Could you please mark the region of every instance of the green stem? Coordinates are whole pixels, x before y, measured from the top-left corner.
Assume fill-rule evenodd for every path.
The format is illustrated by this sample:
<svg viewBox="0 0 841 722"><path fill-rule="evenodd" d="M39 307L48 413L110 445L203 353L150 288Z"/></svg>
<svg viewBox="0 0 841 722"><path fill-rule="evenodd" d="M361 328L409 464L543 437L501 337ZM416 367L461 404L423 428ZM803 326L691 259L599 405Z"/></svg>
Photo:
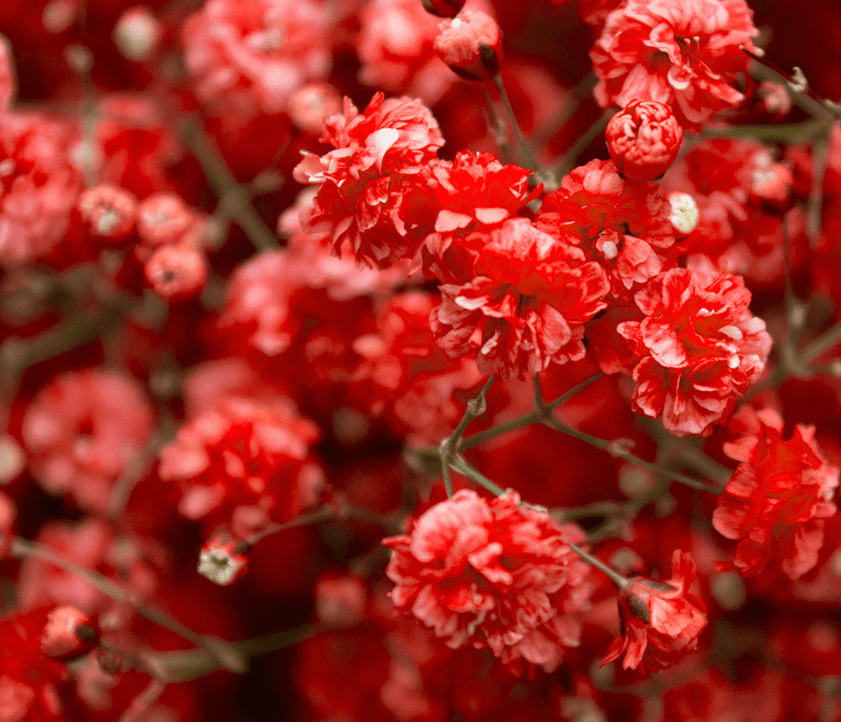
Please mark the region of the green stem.
<svg viewBox="0 0 841 722"><path fill-rule="evenodd" d="M541 422L543 417L539 411L534 411L515 419L470 436L462 441L459 448L465 449L474 447L505 433L537 423ZM546 411L551 412L569 400L590 385L604 376L601 371L578 384L545 406Z"/></svg>
<svg viewBox="0 0 841 722"><path fill-rule="evenodd" d="M529 169L535 171L540 171L540 166L524 136L517 120L515 112L511 104L504 86L501 76L498 74L492 79L499 92L512 126L514 133L526 159Z"/></svg>
<svg viewBox="0 0 841 722"><path fill-rule="evenodd" d="M450 465L452 469L457 471L470 479L475 483L481 486L496 496L500 496L504 494L505 490L483 475L469 464L462 456L456 456L451 460Z"/></svg>
<svg viewBox="0 0 841 722"><path fill-rule="evenodd" d="M574 543L567 542L572 550L576 552L581 557L586 561L601 571L606 575L622 590L626 588L630 581L608 566L596 557L585 551Z"/></svg>
<svg viewBox="0 0 841 722"><path fill-rule="evenodd" d="M69 560L31 541L16 537L13 541L11 552L17 558L35 558L53 565L86 581L111 598L130 607L141 616L175 633L215 657L221 667L235 671L241 671L236 661L224 648L226 643L198 634L163 612L138 602L133 595L101 574L84 568Z"/></svg>
<svg viewBox="0 0 841 722"><path fill-rule="evenodd" d="M510 163L510 150L504 125L499 117L494 106L487 84L483 82L482 85L489 113L489 119L492 132L496 143L499 149L501 158L505 164Z"/></svg>
<svg viewBox="0 0 841 722"><path fill-rule="evenodd" d="M553 428L614 456L656 473L660 473L691 488L720 495L722 489L717 486L708 485L702 481L686 475L663 468L656 464L644 460L629 452L622 449L610 441L589 435L554 419L548 419L543 422Z"/></svg>
<svg viewBox="0 0 841 722"><path fill-rule="evenodd" d="M485 398L487 393L494 381L494 377L490 376L477 397L468 402L464 415L454 431L440 446L439 452L445 488L448 497L452 497L453 491L450 468L453 466L452 461L465 430L474 419L485 411Z"/></svg>

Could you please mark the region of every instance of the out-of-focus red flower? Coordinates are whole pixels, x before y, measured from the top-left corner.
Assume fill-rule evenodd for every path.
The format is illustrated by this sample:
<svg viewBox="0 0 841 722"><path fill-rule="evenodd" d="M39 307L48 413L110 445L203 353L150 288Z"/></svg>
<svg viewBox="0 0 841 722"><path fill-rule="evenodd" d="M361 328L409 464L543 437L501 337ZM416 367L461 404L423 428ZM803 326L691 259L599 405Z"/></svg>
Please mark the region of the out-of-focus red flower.
<svg viewBox="0 0 841 722"><path fill-rule="evenodd" d="M718 501L712 523L723 536L739 541L733 563L724 566L738 569L743 576L753 576L762 572L770 562L779 563L786 575L793 579L801 576L816 565L824 537L824 519L835 514L834 491L838 484L839 469L826 462L814 439L814 427L796 424L791 440L782 440L783 421L779 414L771 409L756 410L746 406L731 419L730 427L742 435L736 441L725 444L725 452L729 457L741 462Z"/></svg>
<svg viewBox="0 0 841 722"><path fill-rule="evenodd" d="M92 618L77 608L70 606L61 606L53 609L48 614L46 624L43 629L40 640L43 653L51 659L61 662L67 662L82 656L96 648L99 643L99 633L98 626Z"/></svg>
<svg viewBox="0 0 841 722"><path fill-rule="evenodd" d="M377 332L358 337L353 343L353 349L364 359L354 372L353 392L359 397L359 404L367 411L385 418L396 432L414 445L436 444L454 429L464 412L464 407L455 396L460 392L477 391L484 378L473 360L465 358L453 363L436 343L429 324L430 314L438 301L438 297L418 290L394 295L378 315Z"/></svg>
<svg viewBox="0 0 841 722"><path fill-rule="evenodd" d="M12 68L12 53L8 42L4 38L0 40L0 113L5 112L8 108L15 93L15 80Z"/></svg>
<svg viewBox="0 0 841 722"><path fill-rule="evenodd" d="M71 212L83 187L82 173L71 160L70 152L79 139L78 128L74 123L61 119L54 119L42 114L10 112L3 115L0 124L0 265L47 259L54 251L58 251L69 226Z"/></svg>
<svg viewBox="0 0 841 722"><path fill-rule="evenodd" d="M490 233L476 263L476 279L461 285L447 284L441 287L443 302L432 313L430 321L436 340L451 357L458 358L469 353L477 353L477 365L481 373L513 378L542 371L551 363L564 363L582 358L586 352L583 344L584 324L606 305L604 299L609 289L607 278L597 263L586 261L580 249L558 241L538 229L529 220L516 218L507 221Z"/></svg>
<svg viewBox="0 0 841 722"><path fill-rule="evenodd" d="M608 123L605 132L608 150L613 161L622 176L633 181L644 181L655 180L664 174L678 155L684 133L669 107L657 101L647 100L634 100L621 111L613 116Z"/></svg>
<svg viewBox="0 0 841 722"><path fill-rule="evenodd" d="M545 512L521 503L518 494L512 490L490 502L470 490L461 490L448 500L433 506L415 521L409 534L387 538L382 542L394 551L386 572L396 585L390 594L396 609L410 612L453 649L468 645L478 649L490 648L496 656L515 670L525 662L551 672L561 663L564 648L578 645L580 636L580 621L575 614L585 606L591 590L590 567L578 558L567 543L584 541L584 534L576 525L559 525Z"/></svg>
<svg viewBox="0 0 841 722"><path fill-rule="evenodd" d="M622 178L611 161L594 160L574 170L563 179L561 188L547 195L535 220L537 227L558 239L580 247L589 260L598 262L604 269L610 281L612 295L620 299L630 299L633 291L662 271L674 266L670 250L675 240L674 230L670 221L671 208L668 200L659 192L656 183L628 181Z"/></svg>
<svg viewBox="0 0 841 722"><path fill-rule="evenodd" d="M434 43L434 49L447 66L459 76L468 80L487 80L498 74L503 58L502 33L496 21L486 13L479 11L465 11L452 19L440 22L438 34Z"/></svg>
<svg viewBox="0 0 841 722"><path fill-rule="evenodd" d="M127 536L117 536L108 521L90 517L76 525L52 522L45 525L35 540L39 548L68 560L81 568L93 570L114 581L118 580L122 588L138 601L147 599L158 589L159 577L156 565L162 558L163 548L149 543L141 544ZM45 560L31 556L23 561L18 586L19 605L21 609L27 611L53 605L75 607L93 616L107 616L111 625L116 627L124 625L133 614L131 606L119 603L79 575L59 568Z"/></svg>
<svg viewBox="0 0 841 722"><path fill-rule="evenodd" d="M231 397L217 403L215 409L200 414L180 428L175 440L161 450L159 473L161 479L176 483L181 490L180 513L189 519L203 520L210 531L227 524L234 536L244 539L265 528L269 523L288 521L319 502L326 488L323 473L309 450L318 436L318 429L312 422L300 415L289 400L281 397L259 400Z"/></svg>
<svg viewBox="0 0 841 722"><path fill-rule="evenodd" d="M150 256L144 265L145 278L150 287L160 296L171 301L192 298L198 295L206 283L208 272L208 264L203 253L193 248L176 245L170 245L159 249Z"/></svg>
<svg viewBox="0 0 841 722"><path fill-rule="evenodd" d="M24 613L0 621L0 701L2 718L11 722L62 722L66 720L63 697L67 689L69 680L65 665L47 658L41 651L40 637L46 616L42 610Z"/></svg>
<svg viewBox="0 0 841 722"><path fill-rule="evenodd" d="M16 515L16 508L13 502L5 493L0 492L0 560L4 559L10 552L13 535L13 527Z"/></svg>
<svg viewBox="0 0 841 722"><path fill-rule="evenodd" d="M472 280L476 275L475 264L489 233L517 214L532 200L540 194L542 185L530 190L528 183L529 171L513 164L501 164L492 153L475 154L461 150L452 162L441 160L430 161L423 173L423 186L408 202L407 215L421 228L431 231L425 238L422 248L423 267L428 276L437 278L445 283L463 283Z"/></svg>
<svg viewBox="0 0 841 722"><path fill-rule="evenodd" d="M649 671L656 671L675 664L697 645L698 637L707 624L706 609L702 601L688 591L696 574L695 566L689 554L675 550L672 559L672 577L664 582L646 578L632 578L619 595L620 635L611 645L603 665L615 660L624 654L623 669L638 669L644 676Z"/></svg>
<svg viewBox="0 0 841 722"><path fill-rule="evenodd" d="M775 162L754 169L748 200L752 205L770 214L781 215L788 211L794 201L794 193L793 189L794 181L793 175L790 169L781 163Z"/></svg>
<svg viewBox="0 0 841 722"><path fill-rule="evenodd" d="M705 139L675 162L664 178L661 187L669 194L678 192L691 195L696 207L697 223L680 243L681 252L687 256L687 266L713 266L725 271L742 275L754 282L759 281L781 285L784 270L783 233L780 211L787 207L790 198L786 180L776 175L774 158L769 148L754 139ZM797 208L785 218L792 242L797 240L798 228L803 222L796 217ZM756 194L756 190L767 198L767 208ZM776 178L771 186L762 187L766 180Z"/></svg>
<svg viewBox="0 0 841 722"><path fill-rule="evenodd" d="M67 373L57 376L40 392L27 409L22 428L23 443L30 460L30 467L37 481L52 494L70 496L85 510L103 514L107 512L112 488L126 467L148 442L153 429L154 419L153 409L134 380L124 375L100 370Z"/></svg>
<svg viewBox="0 0 841 722"><path fill-rule="evenodd" d="M116 186L105 184L100 184L84 191L79 197L76 207L90 236L103 245L121 245L126 241L134 229L137 218L138 207L137 200L133 194Z"/></svg>
<svg viewBox="0 0 841 722"><path fill-rule="evenodd" d="M194 78L196 95L204 102L223 105L243 114L282 113L293 93L307 81L323 79L330 67L330 18L328 5L312 0L210 0L197 12L190 16L184 26L183 39L186 63Z"/></svg>
<svg viewBox="0 0 841 722"><path fill-rule="evenodd" d="M362 114L346 98L343 112L326 119L322 140L337 149L320 156L309 154L294 169L296 181L320 186L311 206L301 213L301 226L307 234L327 230L337 252L345 242L350 244L358 261L383 268L393 265L397 260L413 256L421 240L410 233L401 214L401 207L413 190L412 180L421 172L423 165L433 159L444 142L437 124L428 109L419 102L406 98L384 100L383 93L377 93Z"/></svg>
<svg viewBox="0 0 841 722"><path fill-rule="evenodd" d="M635 302L646 317L641 321L627 321L619 324L617 331L636 345L635 354L640 360L633 369L633 377L637 384L633 394L632 405L635 411L653 418L660 417L668 430L678 435L709 435L714 424L724 421L753 380L763 371L772 342L763 320L752 315L748 307L751 297L741 278L730 274L709 274L678 268L666 272L635 294Z"/></svg>
<svg viewBox="0 0 841 722"><path fill-rule="evenodd" d="M758 52L752 41L758 33L752 22L752 12L744 0L629 0L608 16L601 36L590 52L599 81L594 93L602 107L613 105L624 106L634 100L655 100L669 105L680 123L687 130L697 130L719 110L735 106L744 97L734 86L737 74L747 70L749 58L740 45L752 52Z"/></svg>
<svg viewBox="0 0 841 722"><path fill-rule="evenodd" d="M290 99L288 110L290 118L295 126L304 131L316 136L322 132L324 119L342 111L342 99L338 92L333 86L323 82L305 84L295 92Z"/></svg>

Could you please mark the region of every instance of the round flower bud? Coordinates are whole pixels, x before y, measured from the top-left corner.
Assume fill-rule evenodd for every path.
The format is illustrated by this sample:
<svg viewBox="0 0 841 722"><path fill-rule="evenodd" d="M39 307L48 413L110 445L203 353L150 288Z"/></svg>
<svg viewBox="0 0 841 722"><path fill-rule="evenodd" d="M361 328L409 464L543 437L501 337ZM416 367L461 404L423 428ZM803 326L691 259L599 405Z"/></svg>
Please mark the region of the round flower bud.
<svg viewBox="0 0 841 722"><path fill-rule="evenodd" d="M130 61L142 62L150 59L157 49L162 35L161 23L148 7L133 7L128 9L121 15L116 24L112 35L114 42L121 54Z"/></svg>
<svg viewBox="0 0 841 722"><path fill-rule="evenodd" d="M671 166L679 151L683 135L683 131L669 106L654 100L634 100L611 118L607 125L605 133L609 153L618 171L626 178L633 181L648 181L658 179Z"/></svg>
<svg viewBox="0 0 841 722"><path fill-rule="evenodd" d="M448 18L454 18L461 10L464 6L466 0L422 0L423 7L428 13L439 17Z"/></svg>
<svg viewBox="0 0 841 722"><path fill-rule="evenodd" d="M248 561L246 554L248 547L246 543L225 532L217 532L204 545L201 550L198 571L201 575L221 586L227 586L240 578L246 573Z"/></svg>
<svg viewBox="0 0 841 722"><path fill-rule="evenodd" d="M794 198L793 187L794 179L791 170L780 163L772 163L755 168L752 174L751 185L748 196L748 201L752 206L772 215L782 215L790 209Z"/></svg>
<svg viewBox="0 0 841 722"><path fill-rule="evenodd" d="M51 659L62 662L69 661L84 655L96 648L99 644L99 632L97 627L90 617L79 609L69 606L62 606L54 609L49 613L47 622L42 632L40 640L43 653Z"/></svg>
<svg viewBox="0 0 841 722"><path fill-rule="evenodd" d="M318 135L322 132L324 118L342 111L342 98L334 87L326 83L317 82L305 85L295 92L289 101L288 113L294 125L298 128L313 135Z"/></svg>
<svg viewBox="0 0 841 722"><path fill-rule="evenodd" d="M497 22L483 11L465 11L457 17L440 23L438 34L434 42L434 48L441 59L460 77L470 80L486 80L498 74L503 57L502 34Z"/></svg>
<svg viewBox="0 0 841 722"><path fill-rule="evenodd" d="M182 237L196 221L196 215L184 202L178 195L167 192L160 192L148 197L139 204L138 210L137 229L139 238L142 244L149 247L155 247L179 242Z"/></svg>
<svg viewBox="0 0 841 722"><path fill-rule="evenodd" d="M77 209L91 237L105 244L117 245L126 240L134 229L137 216L138 206L137 201L133 194L121 188L106 184L100 184L84 191L77 202Z"/></svg>
<svg viewBox="0 0 841 722"><path fill-rule="evenodd" d="M680 192L672 192L666 194L671 206L670 221L679 238L685 237L694 230L697 225L699 218L699 210L696 202L691 194Z"/></svg>
<svg viewBox="0 0 841 722"><path fill-rule="evenodd" d="M172 244L157 250L145 263L144 270L146 281L157 294L168 300L183 299L194 297L200 293L206 282L208 273L207 263L204 254L194 248Z"/></svg>

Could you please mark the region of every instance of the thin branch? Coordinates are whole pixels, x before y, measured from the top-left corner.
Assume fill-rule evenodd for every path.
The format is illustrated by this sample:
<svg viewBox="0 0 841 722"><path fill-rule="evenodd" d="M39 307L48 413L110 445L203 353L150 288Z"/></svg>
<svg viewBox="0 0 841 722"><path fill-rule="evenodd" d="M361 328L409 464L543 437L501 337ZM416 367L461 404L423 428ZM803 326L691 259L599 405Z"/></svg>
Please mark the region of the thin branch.
<svg viewBox="0 0 841 722"><path fill-rule="evenodd" d="M449 438L445 439L441 445L439 451L445 487L448 497L453 495L453 490L450 469L452 465L453 456L458 448L464 432L472 421L486 410L485 397L495 379L491 375L476 398L468 402L465 412L460 422Z"/></svg>
<svg viewBox="0 0 841 722"><path fill-rule="evenodd" d="M208 181L218 197L220 206L240 227L257 250L268 250L278 248L279 242L275 234L266 224L254 208L247 187L236 180L218 150L213 145L202 129L199 121L195 117L181 125L181 138L199 162Z"/></svg>

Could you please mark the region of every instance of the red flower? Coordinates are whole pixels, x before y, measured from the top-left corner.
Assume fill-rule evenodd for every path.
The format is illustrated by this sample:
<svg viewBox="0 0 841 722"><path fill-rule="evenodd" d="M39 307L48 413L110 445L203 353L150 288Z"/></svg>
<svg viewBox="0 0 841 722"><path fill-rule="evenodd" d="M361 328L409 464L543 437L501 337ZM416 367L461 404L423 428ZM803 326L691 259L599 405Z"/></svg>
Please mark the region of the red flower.
<svg viewBox="0 0 841 722"><path fill-rule="evenodd" d="M66 673L66 666L45 656L41 651L40 636L46 617L42 610L19 615L0 621L0 720L11 722L62 722L66 720L63 696L70 696L70 677Z"/></svg>
<svg viewBox="0 0 841 722"><path fill-rule="evenodd" d="M326 119L322 140L336 148L321 157L310 154L293 170L297 182L319 185L318 191L310 207L301 212L301 222L304 232L328 231L337 253L345 242L350 244L358 261L380 267L388 267L401 258L413 256L421 240L408 232L400 208L413 189L412 178L420 172L423 165L436 157L437 150L444 142L437 124L429 110L418 101L405 98L384 100L383 93L377 93L362 114L346 98L343 113Z"/></svg>
<svg viewBox="0 0 841 722"><path fill-rule="evenodd" d="M605 134L610 156L622 176L634 181L646 181L658 179L671 166L678 154L684 133L668 106L656 101L634 100L611 118L606 127Z"/></svg>
<svg viewBox="0 0 841 722"><path fill-rule="evenodd" d="M814 567L824 538L824 519L835 514L834 491L838 484L839 470L825 461L814 439L814 428L797 424L791 440L782 440L783 421L777 412L769 409L757 411L745 406L730 422L742 433L741 439L724 445L726 455L741 462L718 501L712 523L718 531L729 539L739 540L734 561L728 568L737 568L744 577L760 574L772 559L779 562L786 575L794 580Z"/></svg>
<svg viewBox="0 0 841 722"><path fill-rule="evenodd" d="M671 207L667 199L659 192L655 183L626 181L619 174L611 161L594 160L574 170L563 179L561 188L547 195L535 221L538 228L563 241L580 246L588 258L599 263L608 275L611 285L611 293L618 298L630 298L630 291L672 265L667 253L676 240L670 220Z"/></svg>
<svg viewBox="0 0 841 722"><path fill-rule="evenodd" d="M545 512L521 503L518 494L512 491L489 501L470 490L461 490L449 499L432 507L415 521L410 533L385 539L383 543L394 551L386 572L396 586L389 595L398 610L410 612L453 649L469 644L477 649L488 648L507 665L521 667L525 661L551 672L561 663L564 647L578 646L581 628L575 614L584 606L591 590L589 565L579 559L566 542L580 543L584 538L583 532L573 524L560 526Z"/></svg>
<svg viewBox="0 0 841 722"><path fill-rule="evenodd" d="M201 413L180 429L175 440L161 451L159 474L162 480L176 482L183 492L178 511L189 519L202 519L212 528L229 523L235 536L245 538L273 521L282 522L292 519L304 510L317 504L325 487L322 471L308 451L318 436L317 426L298 414L291 402L281 397L259 401L240 397L231 397L217 402L215 409Z"/></svg>
<svg viewBox="0 0 841 722"><path fill-rule="evenodd" d="M706 609L701 599L687 592L696 574L694 563L688 554L675 550L672 557L672 576L666 583L646 578L632 578L619 595L620 631L622 635L612 643L602 665L615 660L624 654L623 669L639 669L643 675L673 665L696 646L698 637L707 624Z"/></svg>
<svg viewBox="0 0 841 722"><path fill-rule="evenodd" d="M473 154L467 151L460 151L453 161L435 160L428 164L423 173L423 189L410 200L411 210L407 213L415 224L429 231L422 248L424 271L431 277L436 277L444 283L462 283L472 280L476 275L475 262L481 254L488 233L519 213L525 206L540 194L542 185L530 190L528 183L530 171L513 164L501 164L492 153Z"/></svg>
<svg viewBox="0 0 841 722"><path fill-rule="evenodd" d="M739 48L757 52L751 39L758 34L751 17L752 13L744 0L629 0L608 16L601 36L590 52L599 81L594 94L603 108L612 105L624 106L634 100L655 100L670 105L682 127L696 131L720 109L736 106L744 97L733 85L737 74L746 71L750 57Z"/></svg>
<svg viewBox="0 0 841 722"><path fill-rule="evenodd" d="M636 305L646 315L642 321L629 321L618 324L618 333L636 344L636 353L640 360L633 369L633 378L637 383L632 400L633 410L653 418L662 416L663 426L676 435L694 434L705 436L711 433L713 425L725 419L749 385L763 370L771 345L764 321L752 315L748 307L751 297L741 278L730 274L705 274L687 269L673 269L664 273L635 295Z"/></svg>
<svg viewBox="0 0 841 722"><path fill-rule="evenodd" d="M509 220L490 233L476 263L476 278L462 285L449 284L441 287L444 302L431 313L430 321L436 340L451 357L458 358L475 350L479 372L508 378L521 377L544 370L550 362L563 363L582 358L586 352L583 345L584 323L606 306L604 299L609 287L604 273L596 263L585 261L579 249L559 242L539 230L529 220L517 218Z"/></svg>
<svg viewBox="0 0 841 722"><path fill-rule="evenodd" d="M321 79L329 69L331 60L329 41L329 14L325 5L314 0L210 0L197 12L190 16L184 26L183 38L186 63L195 80L196 95L204 101L222 105L227 109L249 114L282 112L294 91L308 80Z"/></svg>
<svg viewBox="0 0 841 722"><path fill-rule="evenodd" d="M58 375L42 390L28 408L22 425L22 438L36 479L50 494L70 496L85 510L106 514L113 485L131 461L147 444L153 430L154 418L153 410L138 384L129 376L97 370Z"/></svg>

